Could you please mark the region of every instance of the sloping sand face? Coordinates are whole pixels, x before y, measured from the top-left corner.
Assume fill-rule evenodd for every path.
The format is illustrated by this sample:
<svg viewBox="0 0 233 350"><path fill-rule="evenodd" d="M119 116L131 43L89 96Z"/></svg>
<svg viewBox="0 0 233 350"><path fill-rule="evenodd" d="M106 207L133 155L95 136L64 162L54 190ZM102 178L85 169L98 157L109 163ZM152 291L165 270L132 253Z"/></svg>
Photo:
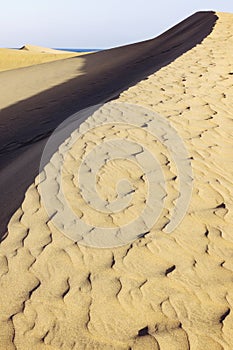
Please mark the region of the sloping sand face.
<svg viewBox="0 0 233 350"><path fill-rule="evenodd" d="M194 181L190 206L181 224L170 234L164 232L171 208L177 198L178 180L175 169L167 159L166 149L157 147L159 160L168 182L167 190L170 200L163 212L163 218L143 237L122 247L103 249L78 245L59 231L46 211L40 196L40 186L43 178L38 177L28 190L23 203L10 221L8 237L1 244L1 293L0 297L1 321L1 349L134 349L232 349L233 268L232 264L233 248L232 226L233 204L231 199L233 166L231 160L232 139L231 130L233 111L232 103L233 93L232 83L233 65L233 26L232 15L218 13L219 19L212 33L199 45L156 73L121 94L117 102L139 105L149 109L167 119L183 140L191 159ZM104 198L112 193L103 189L110 182L109 171L104 168L100 177L100 195ZM93 132L83 147L83 153L87 148L99 143L102 137L110 131L107 127L101 134ZM72 154L66 166L68 185L78 161ZM113 171L120 170L125 176L125 165L108 164ZM57 158L55 154L48 167L53 173L57 165ZM146 188L144 181L138 181L137 186L143 193ZM91 127L91 117L82 125ZM145 141L140 133L137 139L139 144ZM115 130L123 135L126 131ZM57 192L56 184L50 183ZM80 208L80 217L84 213ZM61 155L64 145L59 150ZM109 115L115 111L110 109Z"/></svg>
<svg viewBox="0 0 233 350"><path fill-rule="evenodd" d="M67 65L65 60L47 63L48 64L39 64L39 62L29 67L23 67L19 69L0 72L0 78L2 83L0 87L0 108L3 109L20 101L22 101L61 84L68 80L78 76L84 74L84 58L80 57L70 61ZM13 88L14 93L11 92ZM61 68L61 62L63 67ZM36 107L40 109L40 106ZM22 82L24 83L22 87Z"/></svg>

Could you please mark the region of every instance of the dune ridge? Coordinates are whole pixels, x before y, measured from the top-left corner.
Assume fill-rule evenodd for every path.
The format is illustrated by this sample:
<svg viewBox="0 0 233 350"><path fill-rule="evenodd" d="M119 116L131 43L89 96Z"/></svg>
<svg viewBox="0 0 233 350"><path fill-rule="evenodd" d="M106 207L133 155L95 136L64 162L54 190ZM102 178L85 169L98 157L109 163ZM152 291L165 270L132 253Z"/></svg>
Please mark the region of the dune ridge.
<svg viewBox="0 0 233 350"><path fill-rule="evenodd" d="M41 181L37 177L25 194L25 199L9 222L8 235L1 244L0 277L2 292L0 296L2 349L37 350L73 349L156 350L162 349L232 350L233 268L232 264L233 248L232 223L233 213L233 203L230 195L233 187L232 176L233 169L231 159L232 139L231 130L233 111L232 105L233 91L232 87L233 61L233 15L218 13L218 19L214 28L204 41L156 72L121 93L115 102L126 102L147 107L167 118L183 139L191 157L194 176L193 195L189 210L180 226L170 235L163 233L163 227L171 208L167 206L162 222L148 234L131 244L115 249L97 249L80 246L67 238L54 227L41 202L38 190ZM177 197L177 184L172 166L164 159L164 166L169 176L172 201ZM47 166L56 168L56 154ZM94 115L82 124L90 124ZM99 135L93 135L93 140Z"/></svg>

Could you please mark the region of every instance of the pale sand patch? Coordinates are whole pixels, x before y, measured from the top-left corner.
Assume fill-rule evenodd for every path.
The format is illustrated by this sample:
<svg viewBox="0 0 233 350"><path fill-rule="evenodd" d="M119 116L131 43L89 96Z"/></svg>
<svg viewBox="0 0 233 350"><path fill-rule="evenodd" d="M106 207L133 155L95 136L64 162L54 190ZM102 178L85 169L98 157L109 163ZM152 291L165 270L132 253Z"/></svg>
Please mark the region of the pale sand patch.
<svg viewBox="0 0 233 350"><path fill-rule="evenodd" d="M85 53L67 52L61 50L57 50L31 45L25 45L22 49L18 50L16 49L12 49L0 48L0 72L3 71L14 70L19 68L26 67L53 61L65 59L73 57L82 56L88 54L89 52Z"/></svg>
<svg viewBox="0 0 233 350"><path fill-rule="evenodd" d="M19 101L26 99L60 84L80 75L85 74L84 68L85 64L85 59L81 57L75 57L74 59L70 58L68 62L63 63L60 59L56 61L42 64L35 64L34 66L26 67L19 69L0 72L0 78L1 82L0 87L0 109L5 108ZM45 75L47 79L44 79ZM24 82L22 87L22 81ZM59 55L60 58L63 56Z"/></svg>
<svg viewBox="0 0 233 350"><path fill-rule="evenodd" d="M162 215L163 205L166 200L165 207L173 208L173 202L184 193L179 191L173 177L182 174L184 178L181 186L186 186L192 175L189 170L190 162L185 167L184 157L188 158L188 154L180 151L180 157L173 160L171 154L176 152L172 149L168 150L168 145L163 145L163 140L168 138L172 131L170 125L159 119L157 115L149 110L134 105L110 102L101 107L81 125L80 130L75 130L52 158L50 164L45 167L41 175L37 180L40 197L50 217L53 217L53 223L68 237L85 245L99 247L113 247L124 245L148 233ZM45 155L50 149L50 144L56 141L52 135L44 151ZM168 223L172 226L166 210L163 224ZM180 146L178 138L175 148ZM180 159L183 161L180 169ZM180 140L182 149L184 144ZM156 130L159 124L160 131Z"/></svg>
<svg viewBox="0 0 233 350"><path fill-rule="evenodd" d="M38 191L38 179L29 188L22 206L11 219L8 236L1 245L1 291L0 298L1 318L0 337L2 344L1 350L10 349L30 350L35 349L123 349L144 350L155 349L191 349L202 350L233 349L232 333L233 321L232 311L233 303L233 241L232 230L233 206L231 195L233 188L232 142L233 96L233 44L233 25L232 14L218 14L220 18L213 32L199 45L145 80L121 94L119 101L143 105L159 113L168 119L183 139L191 156L194 175L194 189L190 209L180 226L170 235L164 233L161 229L151 230L150 234L127 246L115 249L94 249L76 245L57 230L50 221L41 203Z"/></svg>

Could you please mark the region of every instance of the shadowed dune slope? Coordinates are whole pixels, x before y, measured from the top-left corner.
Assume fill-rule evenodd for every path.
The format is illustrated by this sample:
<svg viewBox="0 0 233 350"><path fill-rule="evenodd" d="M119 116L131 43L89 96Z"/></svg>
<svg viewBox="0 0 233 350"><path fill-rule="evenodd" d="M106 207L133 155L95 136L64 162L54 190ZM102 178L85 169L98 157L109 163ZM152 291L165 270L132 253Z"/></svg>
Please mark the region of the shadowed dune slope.
<svg viewBox="0 0 233 350"><path fill-rule="evenodd" d="M157 71L200 43L211 33L218 17L214 12L198 12L158 37L154 39L139 43L91 54L81 58L77 57L18 70L0 73L1 84L0 89L0 108L2 108L0 116L0 128L1 132L0 145L0 187L1 191L0 202L1 213L0 232L4 234L10 217L23 200L25 190L33 180L37 173L44 144L48 136L61 122L74 113L82 109L105 101L112 98L130 86L145 78L150 74ZM17 173L17 182L15 178Z"/></svg>

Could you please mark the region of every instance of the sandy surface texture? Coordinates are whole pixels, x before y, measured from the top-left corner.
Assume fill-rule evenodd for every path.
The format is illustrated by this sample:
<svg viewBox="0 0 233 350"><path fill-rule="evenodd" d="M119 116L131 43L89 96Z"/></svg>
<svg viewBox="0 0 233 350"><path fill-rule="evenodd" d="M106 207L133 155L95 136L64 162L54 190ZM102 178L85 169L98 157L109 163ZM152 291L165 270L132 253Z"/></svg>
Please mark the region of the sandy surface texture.
<svg viewBox="0 0 233 350"><path fill-rule="evenodd" d="M231 350L233 346L232 332L233 322L232 310L233 306L233 238L232 233L233 205L231 195L233 188L232 142L233 94L233 15L220 13L213 31L199 44L143 80L121 93L117 100L106 105L108 112L102 112L102 126L95 127L99 119L98 110L80 126L79 132L87 135L73 144L69 153L67 147L78 131L72 133L26 192L24 201L10 220L7 236L1 244L0 267L1 283L0 306L0 349L39 350L77 349L148 350L192 349L199 350ZM144 159L142 147L156 153L158 161L166 179L166 203L157 222L137 239L126 245L103 249L77 244L63 233L68 228L57 225L55 212L49 214L41 192L42 185L47 183L47 190L58 209L63 210L60 194L61 188L77 217L97 226L109 225L109 227L122 225L126 220L139 215L146 196L147 182L144 176L145 168L152 172L151 164L144 164L143 172L130 161ZM124 120L122 110L117 104L130 104L157 113L166 120L182 139L188 152L192 167L193 189L190 205L182 222L169 234L164 231L170 220L171 212L180 194L178 174L166 148L166 142L155 143L149 131L150 119L138 129L129 123L130 119ZM107 213L102 217L91 212L90 205L96 205L92 196L87 204L79 200L80 192L84 193L88 186L85 176L89 176L88 166L97 163L98 153L88 160L87 156L92 149L102 144L108 137L127 140L130 136L138 145L128 147L129 159L112 160L114 153L101 152L106 161L97 178L97 191L106 205L117 199L114 186L121 177L128 178L133 185L132 210L114 217ZM82 156L85 160L83 187L79 190L76 175ZM120 190L123 201L132 190L125 185ZM123 124L109 126L117 116ZM61 174L62 186L54 174ZM62 161L63 169L58 173Z"/></svg>
<svg viewBox="0 0 233 350"><path fill-rule="evenodd" d="M82 55L88 53L83 53L67 52L60 50L56 50L37 46L31 45L26 45L19 49L14 49L0 48L0 72L3 71L14 70L19 68L31 66L44 63L68 58Z"/></svg>

